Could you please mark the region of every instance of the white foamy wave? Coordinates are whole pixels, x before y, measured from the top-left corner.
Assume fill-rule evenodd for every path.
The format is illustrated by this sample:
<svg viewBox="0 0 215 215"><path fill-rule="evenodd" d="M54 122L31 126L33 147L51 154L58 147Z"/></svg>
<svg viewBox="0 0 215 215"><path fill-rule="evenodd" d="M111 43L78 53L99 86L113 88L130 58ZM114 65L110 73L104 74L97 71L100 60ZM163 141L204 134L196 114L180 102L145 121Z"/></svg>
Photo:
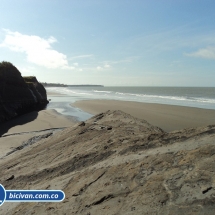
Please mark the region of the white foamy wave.
<svg viewBox="0 0 215 215"><path fill-rule="evenodd" d="M156 99L160 100L161 99L167 100L184 101L195 102L210 103L215 104L215 99L205 98L189 97L190 98L183 96L172 96L156 95L151 95L141 94L125 93L117 92L114 94L121 95L125 96L120 98L131 97L134 99L136 98L134 97L139 97L143 99L143 100L146 99L154 99L152 100Z"/></svg>
<svg viewBox="0 0 215 215"><path fill-rule="evenodd" d="M49 87L51 88L47 88L45 89L49 92L54 92L62 94L65 94L70 96L74 95L72 96L79 95L88 95L90 96L94 94L88 92L88 91L85 92L81 90L71 89L72 88L67 88L61 87L63 88L59 87Z"/></svg>
<svg viewBox="0 0 215 215"><path fill-rule="evenodd" d="M93 90L93 92L100 93L112 93L112 91L105 91Z"/></svg>
<svg viewBox="0 0 215 215"><path fill-rule="evenodd" d="M206 103L210 103L215 104L215 99L205 98L196 98L196 101Z"/></svg>
<svg viewBox="0 0 215 215"><path fill-rule="evenodd" d="M153 95L148 95L140 94L136 94L137 97L150 98L166 99L175 100L183 101L188 100L186 97L181 97L171 96L167 96Z"/></svg>

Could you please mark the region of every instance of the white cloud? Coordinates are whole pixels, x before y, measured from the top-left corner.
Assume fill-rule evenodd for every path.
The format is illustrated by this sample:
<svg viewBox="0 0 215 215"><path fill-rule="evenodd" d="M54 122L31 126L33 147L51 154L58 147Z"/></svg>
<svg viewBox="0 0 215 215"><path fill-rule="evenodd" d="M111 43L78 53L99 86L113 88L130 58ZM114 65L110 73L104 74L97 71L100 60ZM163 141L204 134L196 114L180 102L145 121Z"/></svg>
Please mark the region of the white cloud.
<svg viewBox="0 0 215 215"><path fill-rule="evenodd" d="M73 63L74 66L78 66L80 64L76 63Z"/></svg>
<svg viewBox="0 0 215 215"><path fill-rule="evenodd" d="M110 68L110 65L107 64L103 67L107 68Z"/></svg>
<svg viewBox="0 0 215 215"><path fill-rule="evenodd" d="M97 65L97 70L102 70L102 67L98 66Z"/></svg>
<svg viewBox="0 0 215 215"><path fill-rule="evenodd" d="M191 53L186 54L187 56L196 57L204 58L209 59L214 59L215 61L215 47L206 47L208 48L200 49L198 51Z"/></svg>
<svg viewBox="0 0 215 215"><path fill-rule="evenodd" d="M107 67L111 67L111 63L112 65L117 64L132 63L137 60L141 58L143 56L131 56L127 57L123 59L115 61L104 61L102 62L106 65L103 67L109 68Z"/></svg>
<svg viewBox="0 0 215 215"><path fill-rule="evenodd" d="M71 60L85 58L92 58L94 56L91 54L87 55L81 55L75 56L70 58Z"/></svg>
<svg viewBox="0 0 215 215"><path fill-rule="evenodd" d="M96 67L98 71L99 70L106 70L112 67L110 66L112 65L106 64L103 66L98 66Z"/></svg>
<svg viewBox="0 0 215 215"><path fill-rule="evenodd" d="M49 68L53 69L57 68L68 69L73 69L75 68L68 65L67 56L55 50L50 45L58 41L55 38L51 36L47 39L42 38L38 36L32 35L25 35L18 32L13 32L9 30L3 30L7 33L6 34L4 41L0 44L0 47L4 47L8 48L13 51L25 53L27 56L27 60L32 63Z"/></svg>

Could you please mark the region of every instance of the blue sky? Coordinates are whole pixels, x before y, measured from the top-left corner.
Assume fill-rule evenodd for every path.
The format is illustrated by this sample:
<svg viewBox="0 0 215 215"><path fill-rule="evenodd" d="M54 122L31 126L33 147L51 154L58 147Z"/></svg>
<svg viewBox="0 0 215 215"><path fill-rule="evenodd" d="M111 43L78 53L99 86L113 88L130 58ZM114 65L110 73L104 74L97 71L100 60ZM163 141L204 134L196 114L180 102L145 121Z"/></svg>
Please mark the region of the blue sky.
<svg viewBox="0 0 215 215"><path fill-rule="evenodd" d="M19 69L23 76L33 75L38 77L38 81L71 84L102 84L106 86L215 86L215 0L209 0L80 0L1 0L0 13L0 61L10 61Z"/></svg>

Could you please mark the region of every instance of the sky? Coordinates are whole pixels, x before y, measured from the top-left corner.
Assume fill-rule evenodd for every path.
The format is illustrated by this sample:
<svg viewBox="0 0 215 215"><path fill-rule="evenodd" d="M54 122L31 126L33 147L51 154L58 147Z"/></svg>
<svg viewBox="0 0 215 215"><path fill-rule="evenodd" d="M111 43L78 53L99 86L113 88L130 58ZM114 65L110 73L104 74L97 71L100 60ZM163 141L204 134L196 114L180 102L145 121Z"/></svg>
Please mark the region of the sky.
<svg viewBox="0 0 215 215"><path fill-rule="evenodd" d="M8 61L18 68L23 76L36 76L40 82L72 84L101 84L107 86L192 86L215 87L215 0L210 0L1 0L0 11L0 61Z"/></svg>

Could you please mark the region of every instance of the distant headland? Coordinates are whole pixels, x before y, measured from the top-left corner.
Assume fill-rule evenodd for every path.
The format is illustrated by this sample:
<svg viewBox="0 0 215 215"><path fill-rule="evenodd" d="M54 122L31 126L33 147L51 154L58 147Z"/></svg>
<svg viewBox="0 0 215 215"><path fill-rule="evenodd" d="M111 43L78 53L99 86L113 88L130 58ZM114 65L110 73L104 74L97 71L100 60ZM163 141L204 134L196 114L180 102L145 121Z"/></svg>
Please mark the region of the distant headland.
<svg viewBox="0 0 215 215"><path fill-rule="evenodd" d="M58 83L53 83L39 82L45 87L104 87L104 85L92 85L88 84L80 85L69 85Z"/></svg>

